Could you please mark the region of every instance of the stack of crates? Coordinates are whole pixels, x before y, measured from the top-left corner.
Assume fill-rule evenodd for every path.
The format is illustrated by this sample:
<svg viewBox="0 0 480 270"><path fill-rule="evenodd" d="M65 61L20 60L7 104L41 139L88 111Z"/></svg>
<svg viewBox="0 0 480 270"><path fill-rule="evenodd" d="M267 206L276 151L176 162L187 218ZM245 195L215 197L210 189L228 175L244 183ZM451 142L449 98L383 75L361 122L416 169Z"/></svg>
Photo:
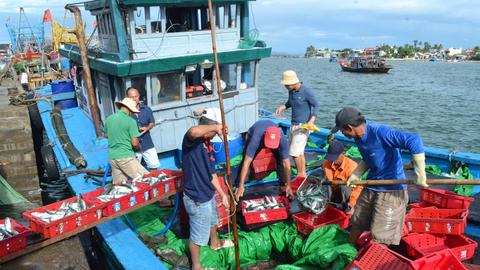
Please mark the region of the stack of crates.
<svg viewBox="0 0 480 270"><path fill-rule="evenodd" d="M461 262L472 258L477 246L476 242L463 235L467 222L468 208L473 198L462 196L448 191L429 188L423 188L420 194L421 201L410 205L411 210L406 216L404 231L402 235L402 243L405 253L400 254L382 245L372 241L369 233L364 233L359 240L364 244L357 256L347 269L363 270L384 269L443 270L467 269Z"/></svg>
<svg viewBox="0 0 480 270"><path fill-rule="evenodd" d="M409 233L401 238L406 247L407 254L413 258L418 259L432 256L444 250L451 250L455 257L461 261L467 260L472 258L478 243L463 235L465 229L467 225L468 208L473 198L460 195L444 190L429 188L423 188L420 193L421 202L410 206L412 207L406 218L406 226Z"/></svg>

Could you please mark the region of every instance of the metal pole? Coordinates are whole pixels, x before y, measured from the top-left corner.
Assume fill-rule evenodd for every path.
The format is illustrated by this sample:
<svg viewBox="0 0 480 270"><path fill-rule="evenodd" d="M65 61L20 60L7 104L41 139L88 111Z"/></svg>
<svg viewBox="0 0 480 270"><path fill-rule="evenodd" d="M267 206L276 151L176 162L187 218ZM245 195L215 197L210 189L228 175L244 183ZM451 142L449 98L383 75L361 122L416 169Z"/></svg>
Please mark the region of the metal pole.
<svg viewBox="0 0 480 270"><path fill-rule="evenodd" d="M213 11L212 0L208 0L209 15L210 21L210 25L212 40L212 45L216 75L216 80L217 90L223 126L222 134L223 134L224 147L226 156L227 174L229 189L233 190L233 184L231 173L230 158L228 145L228 141L224 108L223 103L223 98L221 86L221 82L218 57L216 43L215 24L213 20ZM238 270L240 269L240 261L239 250L238 235L237 226L236 213L232 213L232 219L233 229L235 250L236 268ZM235 203L233 195L230 199L230 208L232 211Z"/></svg>
<svg viewBox="0 0 480 270"><path fill-rule="evenodd" d="M80 11L78 7L70 5L66 5L65 8L74 14L75 20L75 28L74 32L78 40L82 63L83 69L83 78L86 83L90 108L94 123L97 138L101 138L101 132L98 106L95 91L92 83L90 70L88 60L87 49L85 41L85 35L83 27L83 23Z"/></svg>

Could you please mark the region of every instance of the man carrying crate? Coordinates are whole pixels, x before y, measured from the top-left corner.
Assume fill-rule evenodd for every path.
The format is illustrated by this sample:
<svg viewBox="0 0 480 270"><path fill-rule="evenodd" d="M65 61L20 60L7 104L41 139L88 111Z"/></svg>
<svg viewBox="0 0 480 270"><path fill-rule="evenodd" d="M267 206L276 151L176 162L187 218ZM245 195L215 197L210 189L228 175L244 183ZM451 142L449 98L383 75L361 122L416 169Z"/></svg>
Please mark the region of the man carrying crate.
<svg viewBox="0 0 480 270"><path fill-rule="evenodd" d="M352 107L345 107L336 114L336 125L331 132L333 134L340 130L347 137L353 139L363 158L347 181L347 186L354 187L352 182L359 181L364 172L369 169L368 180L390 179L405 179L400 149L408 150L411 154L416 175L416 185L420 187L426 187L425 156L423 142L418 135L392 129L386 126L377 124L371 121L367 121L360 111ZM352 218L352 227L349 241L355 245L360 234L364 231L370 230L375 241L388 245L396 245L400 243L408 199L406 185L399 184L396 185L367 187L363 189L358 199Z"/></svg>

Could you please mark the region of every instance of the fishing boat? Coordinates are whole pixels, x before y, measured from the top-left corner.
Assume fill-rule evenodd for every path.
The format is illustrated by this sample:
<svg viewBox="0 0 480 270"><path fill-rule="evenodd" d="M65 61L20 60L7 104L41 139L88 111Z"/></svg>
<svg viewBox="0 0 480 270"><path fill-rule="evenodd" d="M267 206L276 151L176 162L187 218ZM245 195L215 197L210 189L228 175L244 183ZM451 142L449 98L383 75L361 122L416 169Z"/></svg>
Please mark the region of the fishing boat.
<svg viewBox="0 0 480 270"><path fill-rule="evenodd" d="M366 57L354 57L340 63L340 68L341 66L342 71L360 73L388 73L393 67L390 65L386 65L384 59L379 57L373 56L374 57L370 56Z"/></svg>
<svg viewBox="0 0 480 270"><path fill-rule="evenodd" d="M37 105L38 111L33 113L32 120L38 124L35 134L43 138L42 149L46 174L64 175L74 194L84 194L100 187L93 181L85 181L85 174L78 170L107 170L107 140L101 137L99 126L114 112L114 102L122 99L128 86L140 89L144 103L152 109L156 121L151 133L163 169L177 170L182 166L179 157L181 141L188 128L196 124L195 111L218 105L217 91L204 91L208 85L216 87L213 60L206 2L190 0L141 1L125 0L87 1L84 8L96 17L98 28L99 48L90 48L87 55L96 94L89 96L87 79L82 74L83 63L80 48L75 44L65 44L59 53L72 61L71 81L62 83L63 91L58 91L58 84L49 85L36 91L37 95L52 96L53 103L41 98ZM249 29L249 0L231 1L214 1L214 14L217 36L217 45L223 84L223 95L227 122L234 141L247 131L250 126L260 119L269 119L277 123L288 136L290 121L273 118L271 113L259 110L257 79L261 59L271 56L271 49L262 40L256 40L256 29ZM139 237L135 228L125 219L118 218L95 227L110 269L168 269L167 264L158 258ZM480 154L450 151L445 149L427 148L426 154L428 163L448 171L454 162L467 166L476 178L480 178ZM66 132L85 162L80 165L75 163L70 150L64 148L51 116L55 103L71 100L79 104L69 103L61 111ZM311 134L312 141L321 147L330 131L322 129ZM338 134L339 140L349 145L353 142ZM325 153L321 148L308 149L317 153ZM276 183L275 179L257 183ZM98 103L98 111L92 104ZM407 162L409 155L403 156ZM223 146L220 141L216 147Z"/></svg>

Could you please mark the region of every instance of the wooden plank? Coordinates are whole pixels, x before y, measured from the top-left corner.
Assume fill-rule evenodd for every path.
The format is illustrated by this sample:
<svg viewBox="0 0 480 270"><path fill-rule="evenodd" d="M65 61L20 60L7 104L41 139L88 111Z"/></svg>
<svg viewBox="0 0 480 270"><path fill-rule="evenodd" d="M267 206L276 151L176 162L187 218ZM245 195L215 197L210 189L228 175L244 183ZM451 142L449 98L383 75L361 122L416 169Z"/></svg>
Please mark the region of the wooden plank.
<svg viewBox="0 0 480 270"><path fill-rule="evenodd" d="M56 237L48 239L44 241L27 246L25 249L12 253L0 258L0 264L14 259L37 250L58 242L82 232L90 229L98 225L119 217L144 207L153 203L169 197L175 194L175 190L170 192L152 199L137 205L131 208L116 213L112 215L101 219L89 224L81 226L74 230L60 235Z"/></svg>

